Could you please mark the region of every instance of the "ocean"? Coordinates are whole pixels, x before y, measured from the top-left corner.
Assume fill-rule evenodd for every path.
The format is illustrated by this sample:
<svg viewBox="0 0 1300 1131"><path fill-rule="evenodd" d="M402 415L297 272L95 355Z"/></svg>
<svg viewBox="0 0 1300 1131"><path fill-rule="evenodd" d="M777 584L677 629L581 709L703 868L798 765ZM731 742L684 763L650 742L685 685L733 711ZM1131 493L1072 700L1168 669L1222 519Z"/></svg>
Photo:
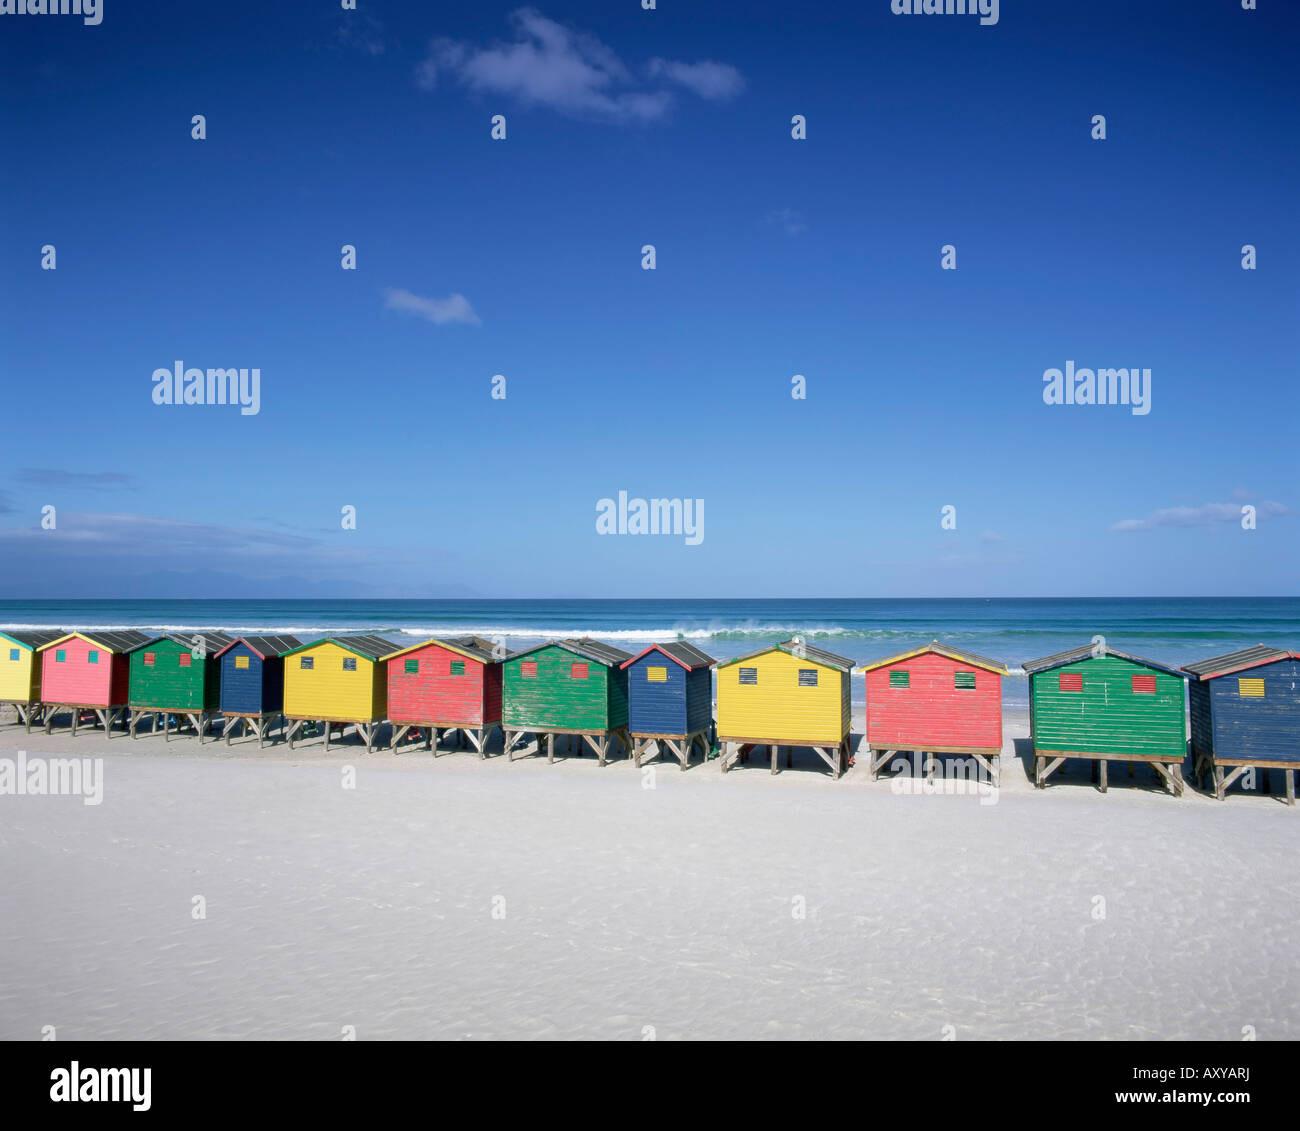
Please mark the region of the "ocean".
<svg viewBox="0 0 1300 1131"><path fill-rule="evenodd" d="M635 653L653 641L688 640L718 659L728 659L800 633L807 642L858 661L883 657L935 639L1005 662L1012 674L1004 690L1008 706L1026 707L1028 690L1022 662L1080 645L1101 634L1110 646L1174 666L1259 643L1300 649L1300 597L1275 598L774 599L538 600L101 600L0 602L0 628L137 629L162 632L290 633L305 638L349 632L377 633L404 645L429 636L475 633L517 649L552 638L591 635ZM863 698L861 676L852 681L855 703Z"/></svg>

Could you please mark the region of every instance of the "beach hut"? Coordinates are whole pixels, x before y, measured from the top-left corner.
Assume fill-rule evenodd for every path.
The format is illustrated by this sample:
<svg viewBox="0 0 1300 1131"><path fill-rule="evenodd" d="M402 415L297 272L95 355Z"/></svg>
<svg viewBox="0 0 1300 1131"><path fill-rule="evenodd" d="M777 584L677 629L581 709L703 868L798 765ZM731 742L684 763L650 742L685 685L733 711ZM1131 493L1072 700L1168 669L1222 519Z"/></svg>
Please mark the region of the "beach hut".
<svg viewBox="0 0 1300 1131"><path fill-rule="evenodd" d="M38 647L41 665L41 692L44 709L45 733L49 733L58 710L69 709L72 716L71 732L75 737L82 712L93 711L111 739L112 727L128 708L129 649L150 639L146 634L132 630L65 633Z"/></svg>
<svg viewBox="0 0 1300 1131"><path fill-rule="evenodd" d="M719 664L717 694L717 738L722 747L721 768L724 773L733 762L756 746L769 746L771 773L776 774L779 747L806 746L818 753L837 779L847 766L851 722L850 681L854 661L808 645L798 637Z"/></svg>
<svg viewBox="0 0 1300 1131"><path fill-rule="evenodd" d="M501 726L502 664L506 654L505 647L473 635L443 639L431 639L383 656L387 680L388 716L393 729L390 745L393 749L412 728L424 729L426 746L435 752L444 731L459 731L462 743L468 738L481 758L486 757L485 746L493 728Z"/></svg>
<svg viewBox="0 0 1300 1131"><path fill-rule="evenodd" d="M284 655L284 715L289 724L287 735L291 749L296 735L308 723L318 723L324 727L325 750L329 749L332 729L337 726L341 732L350 724L365 738L368 751L373 749L375 736L387 713L387 686L382 658L399 650L397 643L376 635L351 635L324 638L293 648Z"/></svg>
<svg viewBox="0 0 1300 1131"><path fill-rule="evenodd" d="M686 770L695 745L700 744L702 757L708 757L712 724L712 670L717 661L689 643L673 642L652 645L620 665L628 674L628 730L633 742L633 757L637 766L653 742L659 755L667 750L678 758L682 771Z"/></svg>
<svg viewBox="0 0 1300 1131"><path fill-rule="evenodd" d="M1110 648L1099 642L1022 664L1030 679L1030 721L1037 788L1044 788L1048 778L1067 758L1095 761L1100 790L1107 791L1107 761L1146 763L1156 770L1176 797L1183 794L1182 764L1186 756L1185 678L1181 671Z"/></svg>
<svg viewBox="0 0 1300 1131"><path fill-rule="evenodd" d="M1002 679L1009 674L1003 663L936 642L865 664L856 670L865 674L866 722L864 745L868 747L872 778L899 752L966 756L984 769L995 784L998 780L1002 737ZM927 775L932 779L936 769L934 757L927 760Z"/></svg>
<svg viewBox="0 0 1300 1131"><path fill-rule="evenodd" d="M23 723L29 733L33 721L39 721L42 709L41 698L41 680L42 666L37 651L41 646L65 635L62 630L16 631L0 632L0 705L8 704L15 708L18 722Z"/></svg>
<svg viewBox="0 0 1300 1131"><path fill-rule="evenodd" d="M1227 787L1250 768L1284 770L1288 805L1295 805L1295 771L1300 765L1300 653L1261 645L1183 666L1190 678L1189 689L1192 747L1195 771L1199 779L1212 770L1216 797L1222 801Z"/></svg>
<svg viewBox="0 0 1300 1131"><path fill-rule="evenodd" d="M215 653L233 640L226 633L206 632L201 634L169 634L153 637L129 649L130 675L128 703L131 709L130 735L137 739L139 722L146 717L151 717L154 734L161 718L165 740L170 740L172 718L188 719L202 742L207 728L218 710L220 669Z"/></svg>
<svg viewBox="0 0 1300 1131"><path fill-rule="evenodd" d="M252 731L262 748L272 720L278 717L283 722L284 654L302 645L301 639L292 635L251 635L236 638L216 652L214 658L220 666L219 708L225 720L223 735L228 746L237 727L245 736Z"/></svg>
<svg viewBox="0 0 1300 1131"><path fill-rule="evenodd" d="M509 655L503 665L502 723L507 756L521 737L528 732L537 736L539 750L545 746L549 762L554 761L556 735L578 736L579 754L584 743L591 745L603 767L613 738L617 738L629 752L627 674L621 665L633 657L619 648L588 638L552 641Z"/></svg>

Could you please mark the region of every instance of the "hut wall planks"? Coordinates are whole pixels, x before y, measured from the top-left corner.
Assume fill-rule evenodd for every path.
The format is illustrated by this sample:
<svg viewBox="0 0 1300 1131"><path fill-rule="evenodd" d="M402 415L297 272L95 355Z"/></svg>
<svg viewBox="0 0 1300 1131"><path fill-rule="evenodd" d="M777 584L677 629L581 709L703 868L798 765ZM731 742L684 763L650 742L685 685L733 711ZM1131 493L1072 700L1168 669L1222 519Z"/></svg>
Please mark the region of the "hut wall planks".
<svg viewBox="0 0 1300 1131"><path fill-rule="evenodd" d="M936 652L926 652L866 672L866 735L868 744L875 749L925 749L932 746L1002 749L1002 681L999 674L961 662ZM891 672L908 672L907 686L891 686ZM960 671L974 681L973 689L957 688L956 676Z"/></svg>
<svg viewBox="0 0 1300 1131"><path fill-rule="evenodd" d="M1102 755L1112 753L1165 758L1183 757L1186 747L1185 680L1117 656L1108 655L1083 659L1031 675L1034 748ZM1059 691L1060 675L1080 675L1081 691ZM1133 676L1154 676L1155 693L1134 691Z"/></svg>
<svg viewBox="0 0 1300 1131"><path fill-rule="evenodd" d="M284 713L293 717L344 720L374 720L386 717L387 703L385 669L383 664L352 652L330 641L322 641L285 657L285 676ZM355 661L352 671L345 668L344 660ZM303 668L303 660L311 660L310 667Z"/></svg>
<svg viewBox="0 0 1300 1131"><path fill-rule="evenodd" d="M767 653L718 668L718 709L717 726L719 735L835 745L850 732L850 674L808 658L799 658L775 648ZM800 685L800 670L816 670L817 686ZM740 683L740 673L748 668L756 670L756 683Z"/></svg>
<svg viewBox="0 0 1300 1131"><path fill-rule="evenodd" d="M1300 763L1300 660L1290 658L1207 680L1194 681L1190 689L1193 707L1193 738L1196 746L1220 759L1250 759ZM1242 695L1241 679L1263 679L1263 695ZM1212 744L1205 743L1207 722L1211 730ZM1196 719L1198 695L1201 701L1201 720Z"/></svg>

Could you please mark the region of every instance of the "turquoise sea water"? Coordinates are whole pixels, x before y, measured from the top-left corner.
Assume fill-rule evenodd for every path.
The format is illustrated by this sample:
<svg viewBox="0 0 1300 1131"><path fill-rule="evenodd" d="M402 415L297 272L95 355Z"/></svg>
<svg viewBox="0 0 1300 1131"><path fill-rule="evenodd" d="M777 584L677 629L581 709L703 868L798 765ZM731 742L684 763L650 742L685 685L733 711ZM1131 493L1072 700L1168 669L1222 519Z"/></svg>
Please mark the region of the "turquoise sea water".
<svg viewBox="0 0 1300 1131"><path fill-rule="evenodd" d="M378 633L404 644L431 635L475 633L517 648L555 637L591 634L633 652L656 640L687 639L721 660L800 633L810 643L859 661L886 656L935 639L1003 661L1014 672L1005 689L1009 705L1027 703L1027 684L1019 669L1024 661L1083 644L1099 633L1114 647L1175 666L1257 643L1300 648L1300 597L1273 598L967 599L427 600L0 601L0 627L131 628L165 631L285 632L307 637L346 632ZM854 678L854 699L862 699L861 677Z"/></svg>

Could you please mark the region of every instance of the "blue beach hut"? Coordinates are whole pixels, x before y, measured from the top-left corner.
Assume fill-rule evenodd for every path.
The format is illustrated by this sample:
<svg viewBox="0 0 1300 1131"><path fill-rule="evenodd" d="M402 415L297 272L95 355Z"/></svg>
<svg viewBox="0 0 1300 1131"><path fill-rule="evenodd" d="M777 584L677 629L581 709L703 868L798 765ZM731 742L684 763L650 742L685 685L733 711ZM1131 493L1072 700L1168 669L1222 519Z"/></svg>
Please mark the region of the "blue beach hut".
<svg viewBox="0 0 1300 1131"><path fill-rule="evenodd" d="M678 757L683 771L687 768L694 746L698 743L706 756L713 722L712 703L712 669L717 661L693 645L678 642L654 644L621 665L628 673L629 733L633 742L633 755L637 766L653 741L661 755L666 749Z"/></svg>
<svg viewBox="0 0 1300 1131"><path fill-rule="evenodd" d="M300 646L301 641L293 635L253 635L236 638L213 657L220 662L220 711L226 719L224 734L228 746L238 721L245 735L251 730L258 738L260 748L264 743L270 720L283 713L284 653Z"/></svg>
<svg viewBox="0 0 1300 1131"><path fill-rule="evenodd" d="M1188 675L1194 771L1202 781L1207 771L1213 774L1216 798L1223 800L1227 788L1250 767L1285 770L1288 805L1295 805L1295 770L1300 767L1300 653L1261 645L1183 666Z"/></svg>

